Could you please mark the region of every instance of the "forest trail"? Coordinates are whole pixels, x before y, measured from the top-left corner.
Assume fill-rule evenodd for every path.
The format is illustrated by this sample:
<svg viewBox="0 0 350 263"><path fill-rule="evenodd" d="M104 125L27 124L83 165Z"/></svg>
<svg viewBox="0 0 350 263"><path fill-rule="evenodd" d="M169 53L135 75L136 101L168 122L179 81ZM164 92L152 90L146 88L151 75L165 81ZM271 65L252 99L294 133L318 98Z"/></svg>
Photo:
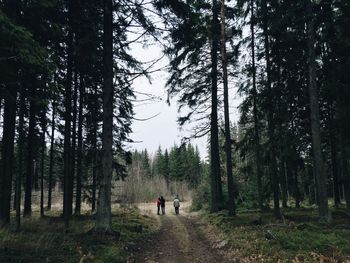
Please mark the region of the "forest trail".
<svg viewBox="0 0 350 263"><path fill-rule="evenodd" d="M171 203L169 202L166 207L166 215L156 215L156 209L155 204L143 204L139 205L142 212L160 219L160 229L148 239L143 241L136 247L136 251L130 262L163 263L175 263L179 262L183 263L198 262L224 262L222 256L213 248L211 246L208 240L202 235L195 217L191 213L185 212L190 204L188 203L183 203L179 215L176 215Z"/></svg>

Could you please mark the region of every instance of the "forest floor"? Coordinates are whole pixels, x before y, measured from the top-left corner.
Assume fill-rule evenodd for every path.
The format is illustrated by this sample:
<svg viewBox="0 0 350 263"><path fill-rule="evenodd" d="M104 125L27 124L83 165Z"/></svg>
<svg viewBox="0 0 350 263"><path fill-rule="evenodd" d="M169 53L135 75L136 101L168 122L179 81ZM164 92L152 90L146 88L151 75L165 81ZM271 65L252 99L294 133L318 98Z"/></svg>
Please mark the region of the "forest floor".
<svg viewBox="0 0 350 263"><path fill-rule="evenodd" d="M179 215L176 215L171 203L166 203L166 215L156 215L155 204L140 204L139 207L142 213L151 214L160 222L159 230L157 231L147 239L137 244L134 248L134 252L131 256L129 262L143 262L152 263L156 262L163 263L174 263L179 262L183 263L190 262L224 262L223 258L211 244L200 229L200 225L195 214L188 212L190 203L182 203Z"/></svg>
<svg viewBox="0 0 350 263"><path fill-rule="evenodd" d="M227 211L212 214L193 212L189 212L190 203L184 203L179 215L175 215L170 202L167 206L166 215L156 215L156 209L154 204L142 204L138 206L142 214L155 218L158 222L158 230L151 234L145 239L137 243L130 249L131 255L128 262L164 263L187 262L296 262L350 262L350 229L349 220L344 214L344 209L333 209L333 220L331 224L323 224L318 221L317 212L314 208L288 209L284 210L284 216L282 220L276 220L271 212L260 214L255 210L240 211L236 217L227 217Z"/></svg>
<svg viewBox="0 0 350 263"><path fill-rule="evenodd" d="M240 209L235 217L229 217L226 211L210 214L204 210L197 212L190 212L190 202L182 202L179 216L175 214L171 203L167 203L165 215L157 215L155 204L150 203L138 204L138 209L131 205L117 205L113 206L112 228L119 234L118 238L108 238L100 237L89 234L95 223L94 216L90 213L78 216L73 216L68 231L64 228L63 220L58 207L41 218L38 211L35 207L32 218L23 219L21 232L14 232L14 217L10 226L0 229L0 263L10 262L33 263L49 262L60 263L85 263L89 262L100 263L108 262L149 263L232 262L333 262L350 262L350 222L343 207L337 209L332 208L333 223L326 224L318 222L317 209L313 207L304 207L299 209L289 208L283 210L283 220L276 220L271 211L261 214L256 210L248 210Z"/></svg>
<svg viewBox="0 0 350 263"><path fill-rule="evenodd" d="M32 217L28 218L22 220L22 226L20 231L16 232L14 228L14 215L12 212L12 222L8 227L0 228L0 263L85 263L89 262L100 263L115 263L126 262L129 255L129 246L147 237L156 231L158 225L154 218L146 215L140 215L139 210L131 206L113 206L112 225L113 229L118 235L109 237L93 235L90 230L94 228L95 222L94 215L86 211L81 215L73 215L70 221L70 226L68 230L64 228L64 222L60 212L60 208L57 204L52 211L46 211L44 217L40 217L38 209L35 205Z"/></svg>

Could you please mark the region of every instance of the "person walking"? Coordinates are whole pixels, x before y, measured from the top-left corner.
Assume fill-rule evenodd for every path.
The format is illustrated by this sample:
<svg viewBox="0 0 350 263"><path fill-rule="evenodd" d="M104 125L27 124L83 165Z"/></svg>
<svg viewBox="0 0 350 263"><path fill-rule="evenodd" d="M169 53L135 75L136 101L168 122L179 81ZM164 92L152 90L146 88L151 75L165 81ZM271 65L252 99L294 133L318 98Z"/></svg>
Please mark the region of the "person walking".
<svg viewBox="0 0 350 263"><path fill-rule="evenodd" d="M161 201L159 196L156 203L157 203L157 215L160 215L160 209Z"/></svg>
<svg viewBox="0 0 350 263"><path fill-rule="evenodd" d="M161 196L160 199L160 204L163 216L165 213L165 200L163 196Z"/></svg>
<svg viewBox="0 0 350 263"><path fill-rule="evenodd" d="M173 205L175 209L175 213L178 214L179 214L180 201L178 197L179 196L176 196L173 202Z"/></svg>

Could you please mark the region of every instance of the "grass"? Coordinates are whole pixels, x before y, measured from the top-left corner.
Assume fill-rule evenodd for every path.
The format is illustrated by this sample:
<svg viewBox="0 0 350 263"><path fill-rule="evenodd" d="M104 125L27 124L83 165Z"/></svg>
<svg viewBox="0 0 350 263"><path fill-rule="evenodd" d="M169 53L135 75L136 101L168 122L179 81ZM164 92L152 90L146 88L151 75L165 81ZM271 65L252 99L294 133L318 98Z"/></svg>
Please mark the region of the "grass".
<svg viewBox="0 0 350 263"><path fill-rule="evenodd" d="M49 217L41 218L35 212L31 219L25 219L22 223L22 227L21 231L17 233L13 231L13 224L6 228L0 229L0 263L15 262L27 263L38 262L97 262L126 262L129 255L128 248L142 238L148 235L156 229L157 222L152 218L144 215L141 215L137 209L125 207L113 211L112 225L114 230L119 232L120 236L118 239L97 237L88 233L94 226L94 218L90 215L86 215L72 218L69 231L65 232L63 221L58 215L51 213Z"/></svg>
<svg viewBox="0 0 350 263"><path fill-rule="evenodd" d="M317 210L311 208L305 209L288 209L283 212L285 218L284 222L276 220L271 213L260 214L256 211L238 211L238 215L233 218L228 217L226 211L212 214L202 214L202 220L205 225L211 225L221 235L221 239L227 240L227 248L235 256L239 257L245 262L350 262L350 224L349 220L342 209L333 210L333 220L331 224L323 224L318 222L317 214Z"/></svg>

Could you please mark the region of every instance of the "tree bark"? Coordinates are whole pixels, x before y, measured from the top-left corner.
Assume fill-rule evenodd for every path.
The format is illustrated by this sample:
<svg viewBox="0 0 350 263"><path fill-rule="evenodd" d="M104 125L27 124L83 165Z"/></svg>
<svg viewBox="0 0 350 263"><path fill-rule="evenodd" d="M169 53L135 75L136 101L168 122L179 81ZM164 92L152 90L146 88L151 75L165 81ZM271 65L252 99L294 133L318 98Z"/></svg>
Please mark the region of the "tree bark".
<svg viewBox="0 0 350 263"><path fill-rule="evenodd" d="M322 152L321 147L321 141L320 122L318 96L316 77L316 66L315 43L315 19L312 10L312 4L311 0L307 2L308 13L310 17L307 23L308 42L308 57L309 89L310 109L312 141L313 155L313 162L317 188L318 192L318 198L319 216L321 221L329 222L331 219L328 207L327 184L327 180L325 172L323 168Z"/></svg>
<svg viewBox="0 0 350 263"><path fill-rule="evenodd" d="M94 231L98 233L104 233L108 234L113 233L111 223L111 183L113 170L112 166L113 158L113 147L112 149L113 141L113 21L112 0L104 0L104 23L103 46L103 59L104 69L103 74L104 78L103 93L103 130L102 153L102 176L100 179L99 202L98 200L96 223Z"/></svg>
<svg viewBox="0 0 350 263"><path fill-rule="evenodd" d="M16 106L17 89L17 85L18 84L7 86L6 93L4 109L4 122L3 127L2 150L2 170L0 176L0 226L10 223L11 198L12 184L13 163L14 157L14 144L15 128Z"/></svg>
<svg viewBox="0 0 350 263"><path fill-rule="evenodd" d="M234 184L232 166L232 159L231 136L230 124L229 111L229 104L228 83L227 60L226 44L225 21L225 0L221 0L221 53L223 72L224 97L224 108L225 130L225 143L226 165L227 178L228 186L227 184L228 190L228 205L229 215L231 216L235 215Z"/></svg>
<svg viewBox="0 0 350 263"><path fill-rule="evenodd" d="M300 208L300 192L298 182L298 171L296 167L295 166L293 170L294 186L295 203L295 208Z"/></svg>
<svg viewBox="0 0 350 263"><path fill-rule="evenodd" d="M65 93L65 117L64 140L64 187L63 208L63 212L65 225L65 229L69 227L70 213L72 210L72 204L70 201L70 193L71 185L70 187L71 178L70 180L71 172L71 127L72 115L71 117L72 109L72 90L73 64L73 31L72 27L73 13L72 6L73 8L73 0L68 0L68 10L69 28L67 44L68 49L67 68L66 82Z"/></svg>
<svg viewBox="0 0 350 263"><path fill-rule="evenodd" d="M270 160L270 170L272 182L272 187L274 203L274 213L277 218L281 216L280 212L279 199L278 176L276 156L276 146L274 142L275 138L275 134L274 111L274 94L272 90L271 83L271 69L270 52L270 48L268 26L267 0L262 0L263 25L264 45L265 50L266 70L266 77L267 75L266 85L268 96L270 101L268 111L268 135L270 150L269 154Z"/></svg>
<svg viewBox="0 0 350 263"><path fill-rule="evenodd" d="M344 129L342 126L339 138L340 148L340 154L341 172L341 176L342 176L341 180L343 184L343 192L346 203L346 212L350 217L350 180L348 162L347 164L348 156L347 149L345 145L345 138L344 140L345 135L343 129Z"/></svg>
<svg viewBox="0 0 350 263"><path fill-rule="evenodd" d="M25 194L24 206L23 217L30 217L32 212L32 193L34 174L34 164L35 140L36 113L37 109L36 100L35 102L36 96L36 89L34 81L32 76L25 81L31 82L32 86L29 87L30 91L30 95L29 102L30 100L29 117L29 122L28 135L27 144L26 171Z"/></svg>
<svg viewBox="0 0 350 263"><path fill-rule="evenodd" d="M340 203L340 198L339 183L337 155L337 145L335 127L334 116L333 103L333 99L330 103L329 118L329 132L330 142L331 158L331 162L333 181L333 189L334 207L338 207Z"/></svg>
<svg viewBox="0 0 350 263"><path fill-rule="evenodd" d="M20 231L21 221L21 202L22 184L23 162L23 153L24 135L25 137L24 130L24 124L25 102L25 92L23 87L21 84L20 91L19 119L18 126L18 168L16 182L16 201L15 205L16 211L16 231Z"/></svg>
<svg viewBox="0 0 350 263"><path fill-rule="evenodd" d="M282 198L282 206L283 208L287 208L288 206L288 180L286 171L285 166L285 157L281 155L280 170L280 174Z"/></svg>
<svg viewBox="0 0 350 263"><path fill-rule="evenodd" d="M54 154L54 147L55 129L56 101L55 94L53 94L54 98L53 97L52 108L52 114L51 125L50 152L50 158L49 173L48 192L48 201L47 208L50 212L51 209L52 199L52 190L53 172L54 162L53 158Z"/></svg>
<svg viewBox="0 0 350 263"><path fill-rule="evenodd" d="M219 150L218 135L218 123L217 108L218 104L217 97L217 64L218 58L217 54L218 50L218 34L219 30L218 13L218 5L216 0L212 0L212 10L211 33L211 64L212 62L211 71L211 122L210 145L211 173L211 212L215 212L219 210L219 206L222 206L221 202L222 198L220 189L221 185L220 164Z"/></svg>
<svg viewBox="0 0 350 263"><path fill-rule="evenodd" d="M263 209L262 185L261 157L260 150L259 122L258 117L257 100L256 75L255 52L255 36L254 27L255 23L254 6L254 0L250 0L251 16L250 26L251 32L251 41L252 63L252 82L253 88L252 92L253 98L253 107L254 129L254 135L255 153L256 169L258 197L258 202L259 208L262 213Z"/></svg>
<svg viewBox="0 0 350 263"><path fill-rule="evenodd" d="M81 198L83 166L82 167L83 151L83 133L82 135L83 129L83 109L84 105L83 102L84 92L83 79L81 75L80 74L79 93L79 103L78 124L78 139L77 160L77 167L76 188L76 199L75 214L80 214L81 210Z"/></svg>
<svg viewBox="0 0 350 263"><path fill-rule="evenodd" d="M71 153L71 172L69 186L70 184L69 195L69 202L73 204L74 181L76 178L75 179L76 171L76 156L77 128L76 130L77 122L77 109L78 89L78 75L76 67L75 69L76 71L74 75L74 83L73 102L73 106L72 127L72 132ZM72 210L70 210L69 213L72 214ZM70 209L72 209L72 206L70 206Z"/></svg>
<svg viewBox="0 0 350 263"><path fill-rule="evenodd" d="M92 211L93 213L96 209L96 200L97 180L97 151L98 153L97 146L97 129L98 121L97 117L98 113L98 105L97 92L95 89L94 114L93 119L95 119L93 129L93 139L92 137L93 143L92 141L93 149L93 156L92 179Z"/></svg>
<svg viewBox="0 0 350 263"><path fill-rule="evenodd" d="M44 177L45 171L44 173L45 158L45 154L46 144L45 140L46 126L46 106L44 106L44 108L42 110L41 122L42 130L41 138L42 142L41 151L41 167L40 172L41 170L40 181L40 214L42 218L44 215Z"/></svg>
<svg viewBox="0 0 350 263"><path fill-rule="evenodd" d="M1 148L0 179L0 227L10 222L11 199L12 185L12 179L14 155L14 142L16 122L16 101L18 88L18 84L15 82L18 78L18 68L16 64L9 62L7 66L12 75L8 76L2 76L2 78L10 77L12 84L9 84L4 87L1 87L1 99L4 99L4 109L2 133L3 133ZM2 2L2 11L11 19L16 20L20 13L20 0L8 0Z"/></svg>

